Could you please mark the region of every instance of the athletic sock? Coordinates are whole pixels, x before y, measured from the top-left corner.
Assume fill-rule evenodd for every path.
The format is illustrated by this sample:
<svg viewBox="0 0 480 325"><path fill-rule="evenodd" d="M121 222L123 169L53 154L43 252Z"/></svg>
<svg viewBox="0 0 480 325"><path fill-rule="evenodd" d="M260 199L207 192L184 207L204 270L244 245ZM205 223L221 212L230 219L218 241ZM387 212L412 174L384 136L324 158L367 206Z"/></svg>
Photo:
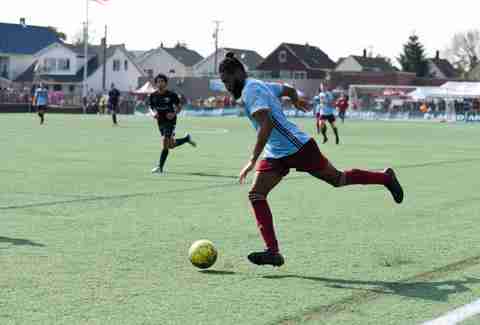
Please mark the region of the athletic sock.
<svg viewBox="0 0 480 325"><path fill-rule="evenodd" d="M384 185L388 184L391 180L391 176L383 172L376 172L357 169L352 169L344 172L345 178L345 185L355 185L359 184L364 185L375 184L380 185Z"/></svg>
<svg viewBox="0 0 480 325"><path fill-rule="evenodd" d="M266 199L258 198L254 197L258 194L252 193L249 196L251 203L252 209L257 222L257 226L263 238L265 244L269 251L276 253L279 252L278 244L275 233L272 214Z"/></svg>
<svg viewBox="0 0 480 325"><path fill-rule="evenodd" d="M167 158L169 151L168 149L163 149L160 156L159 164L160 170L164 171L163 170L163 168Z"/></svg>
<svg viewBox="0 0 480 325"><path fill-rule="evenodd" d="M180 146L188 142L190 137L186 136L182 138L177 138L175 141L175 147Z"/></svg>
<svg viewBox="0 0 480 325"><path fill-rule="evenodd" d="M333 127L333 131L335 135L337 144L338 144L339 140L339 136L338 129L337 127Z"/></svg>

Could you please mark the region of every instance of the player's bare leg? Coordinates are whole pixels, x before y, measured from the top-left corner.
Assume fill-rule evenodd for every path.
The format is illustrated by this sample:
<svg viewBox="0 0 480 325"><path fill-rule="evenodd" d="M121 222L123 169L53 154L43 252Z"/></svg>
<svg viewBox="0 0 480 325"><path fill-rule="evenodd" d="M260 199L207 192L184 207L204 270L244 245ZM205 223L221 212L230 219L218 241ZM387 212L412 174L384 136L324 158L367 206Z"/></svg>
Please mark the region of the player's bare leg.
<svg viewBox="0 0 480 325"><path fill-rule="evenodd" d="M272 214L267 201L267 197L270 191L282 180L282 176L279 173L272 171L266 172L257 172L255 179L249 194L249 199L257 224L259 230L267 247L266 251L257 252L253 252L248 255L249 261L257 265L265 265L280 266L284 264L284 258L279 252L278 244L275 233Z"/></svg>
<svg viewBox="0 0 480 325"><path fill-rule="evenodd" d="M320 134L320 126L321 122L319 116L317 116L316 119L316 126L317 134Z"/></svg>
<svg viewBox="0 0 480 325"><path fill-rule="evenodd" d="M369 171L357 169L353 169L345 171L341 171L337 169L329 162L326 168L322 169L322 170L310 172L311 175L326 182L335 187L339 187L353 185L384 185L390 192L395 202L401 204L404 198L404 193L402 187L397 178L395 172L390 167L381 172Z"/></svg>

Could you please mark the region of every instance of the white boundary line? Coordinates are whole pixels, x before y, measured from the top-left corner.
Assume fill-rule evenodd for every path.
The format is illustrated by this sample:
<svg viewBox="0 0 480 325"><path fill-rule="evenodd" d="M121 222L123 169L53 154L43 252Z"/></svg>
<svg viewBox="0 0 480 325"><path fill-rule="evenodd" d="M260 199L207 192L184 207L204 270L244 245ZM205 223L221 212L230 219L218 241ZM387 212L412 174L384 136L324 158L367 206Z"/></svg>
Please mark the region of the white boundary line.
<svg viewBox="0 0 480 325"><path fill-rule="evenodd" d="M465 320L475 315L480 314L480 298L478 300L451 311L444 315L436 319L424 323L421 325L451 325L456 324Z"/></svg>

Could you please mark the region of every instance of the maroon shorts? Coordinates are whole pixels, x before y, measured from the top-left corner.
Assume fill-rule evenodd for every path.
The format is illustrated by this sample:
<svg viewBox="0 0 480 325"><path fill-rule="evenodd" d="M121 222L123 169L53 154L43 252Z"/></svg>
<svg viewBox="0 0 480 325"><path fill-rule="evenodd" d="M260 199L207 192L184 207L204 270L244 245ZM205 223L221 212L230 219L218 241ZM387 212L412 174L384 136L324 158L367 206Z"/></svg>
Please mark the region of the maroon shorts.
<svg viewBox="0 0 480 325"><path fill-rule="evenodd" d="M274 171L279 173L280 175L285 176L289 173L289 168L294 168L298 171L303 172L319 171L327 167L328 163L328 159L323 156L319 149L317 144L313 138L303 145L299 151L291 155L277 159L269 158L261 160L256 167L257 172L263 172Z"/></svg>

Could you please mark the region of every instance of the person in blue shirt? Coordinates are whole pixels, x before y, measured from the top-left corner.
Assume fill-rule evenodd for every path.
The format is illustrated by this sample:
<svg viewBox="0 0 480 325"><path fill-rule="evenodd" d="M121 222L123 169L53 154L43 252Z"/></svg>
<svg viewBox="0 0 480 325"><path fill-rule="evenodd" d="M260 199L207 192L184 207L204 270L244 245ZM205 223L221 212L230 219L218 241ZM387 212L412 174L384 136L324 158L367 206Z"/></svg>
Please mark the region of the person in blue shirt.
<svg viewBox="0 0 480 325"><path fill-rule="evenodd" d="M404 194L403 190L392 168L387 168L382 172L369 171L357 169L343 171L336 169L332 163L321 153L315 140L286 118L283 112L281 102L281 97L289 97L295 107L300 110L305 111L310 110L306 101L298 97L297 90L292 87L276 83L269 83L249 78L243 65L230 51L219 66L220 77L226 88L236 100L241 100L243 108L257 134L256 141L253 151L244 167L240 170L239 181L243 185L249 172L256 168L256 175L248 196L258 227L266 246L266 251L253 252L246 257L252 264L279 266L284 265L284 258L280 251L274 228L272 214L267 199L268 193L289 173L289 169L294 168L298 171L307 173L335 187L358 184L374 184L383 185L391 194L396 203L402 203ZM262 152L264 152L264 158L258 161Z"/></svg>
<svg viewBox="0 0 480 325"><path fill-rule="evenodd" d="M336 140L336 144L339 144L340 139L339 138L338 128L336 126L335 107L335 103L333 94L329 91L328 86L329 85L325 86L322 84L319 90L319 94L314 97L314 102L316 106L316 118L317 134L322 133L323 137L323 143L326 143L328 140L327 133L327 129L326 120L329 123L335 135Z"/></svg>
<svg viewBox="0 0 480 325"><path fill-rule="evenodd" d="M47 110L48 106L48 88L47 90L41 82L38 87L35 89L34 96L34 105L37 109L38 116L40 117L40 124L44 124L44 116Z"/></svg>

